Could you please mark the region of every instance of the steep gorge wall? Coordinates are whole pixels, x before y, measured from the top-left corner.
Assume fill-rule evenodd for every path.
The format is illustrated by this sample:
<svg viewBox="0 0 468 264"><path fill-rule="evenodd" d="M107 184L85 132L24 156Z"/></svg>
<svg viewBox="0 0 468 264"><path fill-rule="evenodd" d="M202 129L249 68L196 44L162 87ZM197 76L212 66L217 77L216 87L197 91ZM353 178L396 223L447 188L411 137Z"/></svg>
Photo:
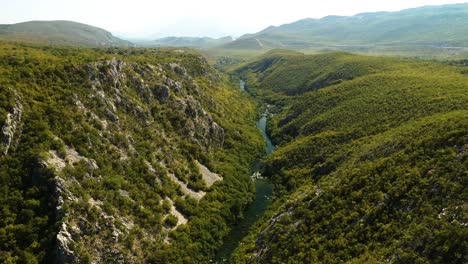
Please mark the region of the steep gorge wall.
<svg viewBox="0 0 468 264"><path fill-rule="evenodd" d="M3 92L13 95L14 99L1 97L1 104L6 106L0 113L6 117L2 129L2 155L0 162L8 194L21 193L20 201L28 199L35 209L30 213L33 218L28 222L23 218L16 218L16 223L24 225L31 238L16 245L5 238L5 248L0 247L0 260L24 259L28 256L43 261L54 261L58 263L104 262L129 263L144 262L156 254L176 258L189 256L195 259L206 259L222 241L222 236L229 232L228 224L250 201L251 189L246 166L261 151L261 143L248 143L248 139L262 139L248 119L254 118L254 104L241 94L236 87L230 87L220 74L210 67L202 56L191 51L179 50L120 50L118 55L113 50L101 51L4 46L3 75L0 84ZM184 246L201 233L207 233L212 241L206 241L206 246L193 252L179 250L179 255L170 253L172 249ZM192 221L204 221L221 225L222 229L192 226ZM33 247L38 233L33 225L46 233L38 246ZM25 205L16 209L5 199L5 207L24 215ZM218 204L223 197L227 197L226 207L212 207L211 203ZM41 189L37 197L27 198L32 189ZM30 64L17 55L28 51ZM17 85L10 90L2 88L12 81ZM21 164L22 173L14 174L17 164ZM0 222L0 233L9 226ZM16 216L4 210L6 219ZM187 240L178 240L177 235L189 236ZM238 193L226 193L227 186ZM236 137L241 131L249 138ZM244 168L236 171L231 166ZM48 220L39 223L41 217ZM63 53L56 57L53 53Z"/></svg>

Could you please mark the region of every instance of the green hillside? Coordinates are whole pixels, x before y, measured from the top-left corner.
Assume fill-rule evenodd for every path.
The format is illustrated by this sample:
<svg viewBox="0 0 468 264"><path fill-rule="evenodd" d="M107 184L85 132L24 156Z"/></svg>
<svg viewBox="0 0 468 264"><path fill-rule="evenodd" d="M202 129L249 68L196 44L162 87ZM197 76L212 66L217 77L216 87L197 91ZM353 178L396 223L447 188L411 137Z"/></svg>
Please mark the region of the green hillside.
<svg viewBox="0 0 468 264"><path fill-rule="evenodd" d="M84 24L68 21L30 21L21 23L8 25L0 25L0 40L12 41L19 42L38 43L53 45L84 46L110 47L115 46L130 46L134 44L118 38L114 36L109 32L103 29Z"/></svg>
<svg viewBox="0 0 468 264"><path fill-rule="evenodd" d="M268 129L278 149L266 159L264 173L275 182L277 196L275 204L267 215L262 218L237 250L232 259L233 263L373 263L381 262L400 263L466 263L468 259L468 208L467 175L468 111L468 77L466 68L427 62L361 56L342 53L311 55L280 51L274 51L239 67L233 72L246 80L250 92L271 105L272 114Z"/></svg>
<svg viewBox="0 0 468 264"><path fill-rule="evenodd" d="M0 183L0 263L104 263L118 261L125 263L207 263L221 245L230 228L240 217L253 196L253 185L249 175L249 165L261 155L264 145L260 134L254 125L257 116L255 103L208 64L203 56L190 50L109 48L105 49L65 48L0 43Z"/></svg>
<svg viewBox="0 0 468 264"><path fill-rule="evenodd" d="M107 30L69 21L34 21L0 26L0 263L155 263L301 264L306 263L405 263L468 264L468 59L468 3L415 8L394 12L365 13L347 17L329 16L319 19L306 19L236 38L169 37L135 44L115 37ZM179 12L169 24L180 25L188 14L162 7L149 13ZM214 20L209 17L199 17L200 26ZM204 29L226 26L220 17L220 24ZM154 21L139 28L144 32Z"/></svg>

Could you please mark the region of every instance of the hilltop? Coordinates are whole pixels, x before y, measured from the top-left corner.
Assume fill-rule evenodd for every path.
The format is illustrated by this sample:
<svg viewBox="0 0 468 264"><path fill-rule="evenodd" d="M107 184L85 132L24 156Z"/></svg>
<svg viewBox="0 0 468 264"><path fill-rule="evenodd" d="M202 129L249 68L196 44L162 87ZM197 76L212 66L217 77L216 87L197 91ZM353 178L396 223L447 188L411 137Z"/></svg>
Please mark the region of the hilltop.
<svg viewBox="0 0 468 264"><path fill-rule="evenodd" d="M310 53L338 51L348 51L358 53L380 54L406 56L434 57L441 58L458 56L463 58L468 52L468 37L466 33L468 26L468 4L458 4L435 6L427 6L394 12L386 12L364 13L351 16L329 16L319 19L304 19L288 24L277 26L271 26L259 32L252 34L247 34L231 42L217 47L209 52L216 55L231 54L238 57L251 57L252 52L259 54L275 48L285 48Z"/></svg>
<svg viewBox="0 0 468 264"><path fill-rule="evenodd" d="M0 25L0 40L34 43L38 43L52 45L82 46L95 47L131 46L134 44L118 38L114 36L109 32L103 29L88 25L71 21L31 21L21 23L6 25Z"/></svg>
<svg viewBox="0 0 468 264"><path fill-rule="evenodd" d="M468 46L468 38L464 32L468 24L468 4L456 4L452 5L430 6L408 9L396 12L363 13L352 16L329 16L319 19L305 19L276 27L271 27L252 35L247 35L242 38L255 38L267 40L286 46L329 45L377 45L414 44L440 46Z"/></svg>

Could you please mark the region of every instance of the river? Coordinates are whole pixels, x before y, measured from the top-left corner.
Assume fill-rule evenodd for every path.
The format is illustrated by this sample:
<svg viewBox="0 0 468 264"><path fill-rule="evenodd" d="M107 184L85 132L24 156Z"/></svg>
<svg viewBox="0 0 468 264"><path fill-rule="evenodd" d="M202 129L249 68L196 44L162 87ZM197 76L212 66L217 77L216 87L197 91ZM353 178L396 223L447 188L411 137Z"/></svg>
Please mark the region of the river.
<svg viewBox="0 0 468 264"><path fill-rule="evenodd" d="M233 227L231 231L225 239L224 243L215 258L215 263L229 263L229 259L232 253L236 248L244 236L246 236L250 227L262 216L271 202L271 198L273 191L273 185L266 179L256 177L254 180L256 192L255 195L255 199L244 214L244 218ZM266 132L266 127L268 111L266 111L257 122L256 124L263 136L266 143L266 147L265 154L268 155L274 150L274 147ZM259 160L252 164L251 173L252 175L256 174L260 169L261 165L261 161ZM240 84L242 90L244 87L244 83L242 80Z"/></svg>
<svg viewBox="0 0 468 264"><path fill-rule="evenodd" d="M275 148L266 132L266 127L268 112L268 110L266 110L259 120L258 119L257 126L260 130L265 140L266 144L266 155L267 155L271 154L274 150Z"/></svg>

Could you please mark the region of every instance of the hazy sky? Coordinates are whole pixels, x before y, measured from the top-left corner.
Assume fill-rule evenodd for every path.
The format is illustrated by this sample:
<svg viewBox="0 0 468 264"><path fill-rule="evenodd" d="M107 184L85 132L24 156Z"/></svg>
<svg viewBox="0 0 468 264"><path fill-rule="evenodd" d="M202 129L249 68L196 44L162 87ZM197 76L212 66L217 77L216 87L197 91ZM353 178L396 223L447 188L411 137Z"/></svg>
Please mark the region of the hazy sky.
<svg viewBox="0 0 468 264"><path fill-rule="evenodd" d="M122 36L141 37L158 37L171 35L182 36L205 36L218 37L226 35L238 36L247 33L257 32L268 26L288 23L305 18L318 18L328 15L353 15L357 13L377 11L394 11L418 6L457 3L464 1L436 0L325 0L320 1L308 0L232 0L228 1L218 0L0 0L0 23L7 24L33 20L70 20L100 27Z"/></svg>

